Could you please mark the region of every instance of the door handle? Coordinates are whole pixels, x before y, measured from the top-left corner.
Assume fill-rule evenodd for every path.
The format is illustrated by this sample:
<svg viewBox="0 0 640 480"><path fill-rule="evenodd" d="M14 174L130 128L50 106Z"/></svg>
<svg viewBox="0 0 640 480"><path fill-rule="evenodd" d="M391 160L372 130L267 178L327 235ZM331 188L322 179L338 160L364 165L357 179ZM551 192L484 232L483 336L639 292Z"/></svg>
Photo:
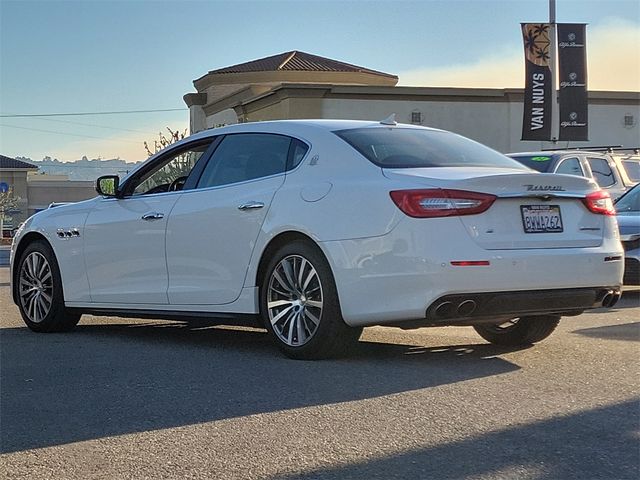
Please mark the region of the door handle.
<svg viewBox="0 0 640 480"><path fill-rule="evenodd" d="M163 213L155 212L150 212L145 214L141 217L141 219L146 221L150 221L162 219L165 215Z"/></svg>
<svg viewBox="0 0 640 480"><path fill-rule="evenodd" d="M254 202L249 202L238 206L238 209L244 211L249 210L260 209L264 207L264 203L260 202L258 202L252 201Z"/></svg>

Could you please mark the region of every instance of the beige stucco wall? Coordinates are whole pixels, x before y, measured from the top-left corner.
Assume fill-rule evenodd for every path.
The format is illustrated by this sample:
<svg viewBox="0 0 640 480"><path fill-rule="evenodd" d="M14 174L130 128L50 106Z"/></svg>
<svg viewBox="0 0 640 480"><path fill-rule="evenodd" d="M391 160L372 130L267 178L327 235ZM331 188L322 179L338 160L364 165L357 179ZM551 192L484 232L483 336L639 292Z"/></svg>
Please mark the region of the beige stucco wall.
<svg viewBox="0 0 640 480"><path fill-rule="evenodd" d="M323 101L323 118L327 118L380 120L392 113L396 113L397 122L411 123L411 111L420 111L424 117L423 125L452 131L473 139L502 152L511 152L553 148L552 142L541 142L521 141L523 103L517 102L424 101L400 100L396 101L386 100L329 99ZM589 106L590 142L558 142L557 147L584 146L622 145L626 147L637 147L640 142L640 105L605 105L596 103ZM624 127L624 118L625 114L632 114L637 121L633 127Z"/></svg>
<svg viewBox="0 0 640 480"><path fill-rule="evenodd" d="M75 202L95 197L97 195L94 187L94 183L90 181L35 181L29 181L28 188L29 212L31 214L38 210L47 208L50 203L55 202Z"/></svg>

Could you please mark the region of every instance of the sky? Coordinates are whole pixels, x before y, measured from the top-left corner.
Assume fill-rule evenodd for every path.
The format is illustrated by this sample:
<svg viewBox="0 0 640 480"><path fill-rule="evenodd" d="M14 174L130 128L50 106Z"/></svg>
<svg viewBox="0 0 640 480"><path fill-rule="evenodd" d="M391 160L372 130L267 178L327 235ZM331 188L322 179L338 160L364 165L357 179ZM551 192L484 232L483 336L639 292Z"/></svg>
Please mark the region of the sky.
<svg viewBox="0 0 640 480"><path fill-rule="evenodd" d="M548 0L346 0L248 1L240 0L182 1L115 0L107 1L62 1L0 0L0 153L9 157L22 156L40 160L46 155L64 161L88 158L120 158L131 162L147 158L142 142L154 140L165 127L183 130L188 127L188 111L181 97L195 91L192 82L208 71L296 49L400 76L399 85L487 87L523 87L524 73L520 22L548 22L549 12ZM557 22L588 23L587 38L589 89L640 91L640 2L636 0L557 0ZM20 118L7 115L159 110L177 111L119 114Z"/></svg>

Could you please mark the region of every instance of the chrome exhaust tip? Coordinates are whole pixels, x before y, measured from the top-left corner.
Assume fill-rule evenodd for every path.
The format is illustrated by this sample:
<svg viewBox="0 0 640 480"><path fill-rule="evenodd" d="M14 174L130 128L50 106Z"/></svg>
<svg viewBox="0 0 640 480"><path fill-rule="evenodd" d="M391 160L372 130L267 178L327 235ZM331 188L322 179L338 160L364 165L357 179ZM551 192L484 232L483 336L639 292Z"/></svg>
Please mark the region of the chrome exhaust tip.
<svg viewBox="0 0 640 480"><path fill-rule="evenodd" d="M463 317L467 317L473 314L477 306L475 301L469 299L460 303L457 308L456 312L458 316Z"/></svg>
<svg viewBox="0 0 640 480"><path fill-rule="evenodd" d="M607 308L613 305L611 304L617 302L617 299L614 299L614 295L613 292L609 292L603 297L602 302L602 306Z"/></svg>
<svg viewBox="0 0 640 480"><path fill-rule="evenodd" d="M436 317L443 318L450 317L453 312L453 303L448 301L445 301L436 306L434 310L434 314Z"/></svg>

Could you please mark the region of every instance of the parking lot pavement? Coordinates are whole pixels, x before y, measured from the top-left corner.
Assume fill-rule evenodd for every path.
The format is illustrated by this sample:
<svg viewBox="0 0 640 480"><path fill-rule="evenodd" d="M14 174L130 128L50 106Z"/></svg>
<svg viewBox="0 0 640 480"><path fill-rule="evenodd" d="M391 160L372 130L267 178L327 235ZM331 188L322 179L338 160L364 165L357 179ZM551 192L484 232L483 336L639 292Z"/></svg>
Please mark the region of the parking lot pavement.
<svg viewBox="0 0 640 480"><path fill-rule="evenodd" d="M552 479L636 479L640 474L639 436L640 418L640 290L626 292L619 306L607 312L601 310L565 319L549 340L528 349L510 350L489 346L469 328L446 328L409 331L379 327L366 329L362 339L348 358L321 362L291 361L279 355L266 334L258 329L86 316L74 332L66 334L35 334L26 329L9 297L8 268L0 268L0 471L8 478L150 478L391 479L395 478Z"/></svg>

